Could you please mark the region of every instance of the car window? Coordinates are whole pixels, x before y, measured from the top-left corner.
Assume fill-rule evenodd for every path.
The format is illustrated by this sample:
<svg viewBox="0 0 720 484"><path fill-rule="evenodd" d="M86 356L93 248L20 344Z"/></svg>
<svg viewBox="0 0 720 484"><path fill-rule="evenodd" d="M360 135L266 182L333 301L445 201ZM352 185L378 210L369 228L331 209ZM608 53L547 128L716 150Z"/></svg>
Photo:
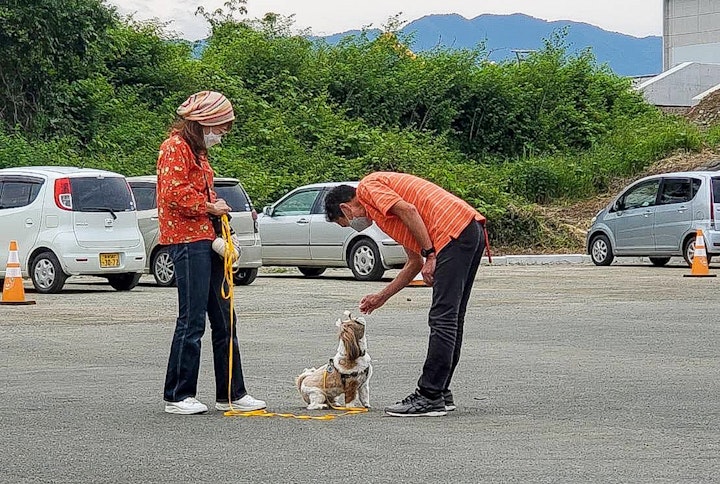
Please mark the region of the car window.
<svg viewBox="0 0 720 484"><path fill-rule="evenodd" d="M660 181L659 179L655 179L644 182L633 187L624 194L620 201L619 207L623 210L650 206L655 205Z"/></svg>
<svg viewBox="0 0 720 484"><path fill-rule="evenodd" d="M310 215L314 203L320 191L321 190L306 190L294 194L276 205L274 209L273 215Z"/></svg>
<svg viewBox="0 0 720 484"><path fill-rule="evenodd" d="M228 185L215 184L214 189L218 197L225 200L228 205L232 208L232 211L239 212L248 212L252 210L252 205L249 198L242 187L238 184Z"/></svg>
<svg viewBox="0 0 720 484"><path fill-rule="evenodd" d="M681 178L664 178L659 200L659 204L663 205L687 202L691 200L697 192L701 181L697 179Z"/></svg>
<svg viewBox="0 0 720 484"><path fill-rule="evenodd" d="M95 211L109 209L116 211L130 211L135 209L131 193L126 181L124 178L113 176L115 177L82 177L70 178L71 189L72 193L72 206L74 211Z"/></svg>
<svg viewBox="0 0 720 484"><path fill-rule="evenodd" d="M43 182L27 181L15 181L7 180L5 181L0 181L0 208L15 208L29 205L36 199Z"/></svg>
<svg viewBox="0 0 720 484"><path fill-rule="evenodd" d="M151 210L157 208L156 193L156 189L154 185L131 185L137 208L137 210Z"/></svg>
<svg viewBox="0 0 720 484"><path fill-rule="evenodd" d="M720 178L712 178L713 201L715 203L720 203Z"/></svg>
<svg viewBox="0 0 720 484"><path fill-rule="evenodd" d="M331 188L329 188L320 192L314 205L312 209L312 214L325 214L325 206L324 208L325 199Z"/></svg>

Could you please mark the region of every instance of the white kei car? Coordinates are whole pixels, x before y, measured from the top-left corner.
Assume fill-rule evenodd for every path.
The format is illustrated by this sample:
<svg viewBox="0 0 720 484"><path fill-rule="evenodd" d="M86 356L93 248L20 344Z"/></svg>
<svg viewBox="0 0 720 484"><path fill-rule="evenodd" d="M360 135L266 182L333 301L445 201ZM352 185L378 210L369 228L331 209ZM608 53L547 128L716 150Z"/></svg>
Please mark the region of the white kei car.
<svg viewBox="0 0 720 484"><path fill-rule="evenodd" d="M134 199L125 176L113 172L87 168L46 166L42 167L24 167L0 169L0 280L4 279L11 240L17 241L19 258L23 277L30 277L38 293L57 293L61 291L68 277L75 275L91 275L106 278L112 287L120 291L130 290L137 285L145 266L145 249L143 239L138 227Z"/></svg>

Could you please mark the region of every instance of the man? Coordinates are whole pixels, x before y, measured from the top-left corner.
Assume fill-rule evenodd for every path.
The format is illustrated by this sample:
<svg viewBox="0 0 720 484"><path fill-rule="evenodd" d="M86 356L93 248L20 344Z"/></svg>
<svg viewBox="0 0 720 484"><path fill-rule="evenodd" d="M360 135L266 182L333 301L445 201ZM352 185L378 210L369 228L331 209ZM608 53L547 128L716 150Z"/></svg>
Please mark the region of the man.
<svg viewBox="0 0 720 484"><path fill-rule="evenodd" d="M360 311L368 314L380 307L391 297L405 287L421 271L424 282L433 287L432 304L429 313L430 336L427 354L417 390L400 402L385 408L386 414L394 416L442 416L455 407L449 385L460 356L466 308L481 257L487 245L487 238L484 228L485 218L468 204L435 184L409 174L377 172L363 178L356 189L347 185L336 186L327 196L325 202L326 217L330 221L362 231L374 222L385 232L404 247L408 256L407 262L394 280L378 293L365 296L360 303Z"/></svg>

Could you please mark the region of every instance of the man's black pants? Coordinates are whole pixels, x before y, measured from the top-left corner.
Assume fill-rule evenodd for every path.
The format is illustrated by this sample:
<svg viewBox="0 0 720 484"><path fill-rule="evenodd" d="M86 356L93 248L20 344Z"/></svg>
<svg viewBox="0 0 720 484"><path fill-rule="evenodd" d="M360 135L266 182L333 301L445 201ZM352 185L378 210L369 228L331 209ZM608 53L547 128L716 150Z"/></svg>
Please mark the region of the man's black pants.
<svg viewBox="0 0 720 484"><path fill-rule="evenodd" d="M436 267L434 277L432 303L429 314L430 333L428 350L421 377L418 382L419 392L429 398L436 398L449 388L451 379L460 357L466 308L474 281L485 247L485 238L483 225L473 220L459 236L444 247L437 255Z"/></svg>

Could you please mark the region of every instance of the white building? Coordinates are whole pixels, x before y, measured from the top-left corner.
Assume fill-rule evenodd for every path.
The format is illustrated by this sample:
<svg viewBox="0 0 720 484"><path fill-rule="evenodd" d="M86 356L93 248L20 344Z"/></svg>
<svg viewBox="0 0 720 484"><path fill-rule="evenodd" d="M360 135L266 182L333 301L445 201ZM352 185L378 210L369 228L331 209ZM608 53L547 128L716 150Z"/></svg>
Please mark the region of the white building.
<svg viewBox="0 0 720 484"><path fill-rule="evenodd" d="M663 16L664 20L663 33L663 73L652 78L640 80L637 87L647 101L655 105L672 110L686 110L698 103L704 97L720 88L720 0L663 0Z"/></svg>
<svg viewBox="0 0 720 484"><path fill-rule="evenodd" d="M664 22L663 31L663 69L666 71L684 62L694 62L714 64L720 64L720 0L663 0L663 16Z"/></svg>

